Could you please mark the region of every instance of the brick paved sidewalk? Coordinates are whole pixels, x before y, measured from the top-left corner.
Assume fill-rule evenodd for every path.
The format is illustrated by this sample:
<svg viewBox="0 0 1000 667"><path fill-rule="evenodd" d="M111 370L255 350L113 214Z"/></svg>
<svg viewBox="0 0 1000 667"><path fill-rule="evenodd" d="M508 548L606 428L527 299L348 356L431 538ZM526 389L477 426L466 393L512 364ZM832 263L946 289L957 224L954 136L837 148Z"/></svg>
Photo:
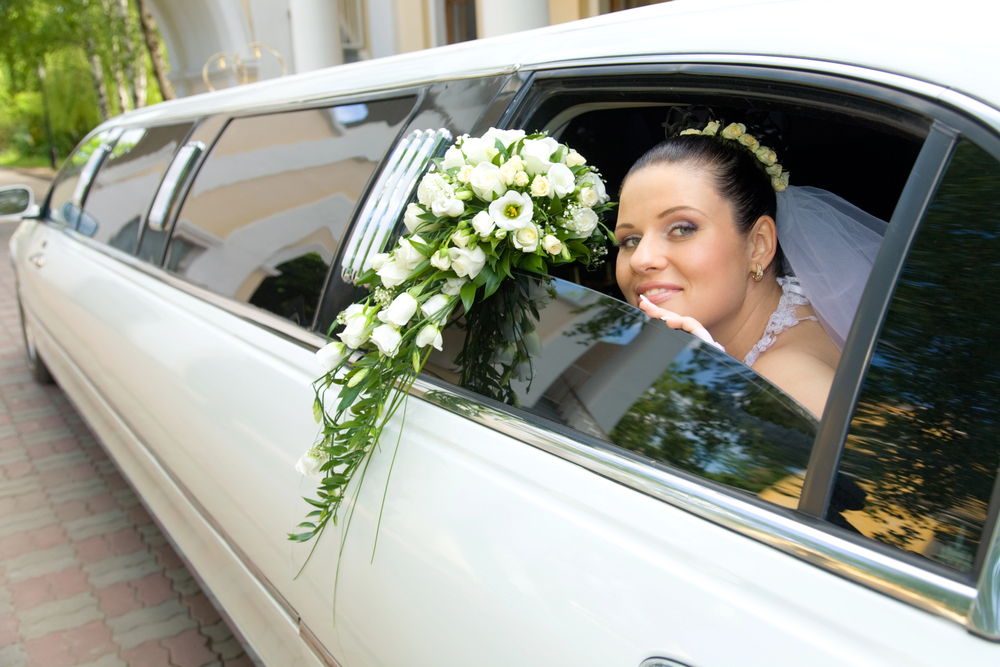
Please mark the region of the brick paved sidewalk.
<svg viewBox="0 0 1000 667"><path fill-rule="evenodd" d="M92 667L253 667L246 654L58 386L37 385L24 363L22 339L6 240L12 230L0 230L0 498L0 667L59 667L77 665Z"/></svg>

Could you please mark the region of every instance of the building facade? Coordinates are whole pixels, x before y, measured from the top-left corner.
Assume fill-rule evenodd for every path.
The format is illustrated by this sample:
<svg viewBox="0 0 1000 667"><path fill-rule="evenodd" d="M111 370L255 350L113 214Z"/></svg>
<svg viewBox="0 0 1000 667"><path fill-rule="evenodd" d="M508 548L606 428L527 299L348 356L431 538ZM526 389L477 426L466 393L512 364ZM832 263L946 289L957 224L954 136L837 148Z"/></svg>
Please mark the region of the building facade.
<svg viewBox="0 0 1000 667"><path fill-rule="evenodd" d="M665 0L146 0L158 22L169 57L173 85L180 96L366 59L386 56L556 24L659 2Z"/></svg>

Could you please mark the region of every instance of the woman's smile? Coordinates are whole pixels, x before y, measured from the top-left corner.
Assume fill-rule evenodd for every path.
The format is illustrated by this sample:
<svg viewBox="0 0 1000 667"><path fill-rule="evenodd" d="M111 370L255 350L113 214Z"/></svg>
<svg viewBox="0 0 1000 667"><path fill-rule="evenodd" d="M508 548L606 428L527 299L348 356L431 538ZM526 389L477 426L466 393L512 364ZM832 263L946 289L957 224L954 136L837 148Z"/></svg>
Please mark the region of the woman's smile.
<svg viewBox="0 0 1000 667"><path fill-rule="evenodd" d="M657 283L642 283L636 287L637 296L645 296L651 303L658 304L664 302L682 291L681 287L675 284Z"/></svg>

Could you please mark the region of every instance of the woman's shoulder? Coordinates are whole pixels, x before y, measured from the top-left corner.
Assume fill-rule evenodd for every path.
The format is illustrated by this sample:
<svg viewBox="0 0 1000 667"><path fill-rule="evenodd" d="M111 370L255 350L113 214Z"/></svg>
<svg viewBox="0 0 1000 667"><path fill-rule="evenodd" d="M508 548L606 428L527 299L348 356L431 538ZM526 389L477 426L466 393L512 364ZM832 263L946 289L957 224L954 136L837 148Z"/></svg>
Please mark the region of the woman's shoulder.
<svg viewBox="0 0 1000 667"><path fill-rule="evenodd" d="M805 321L781 334L773 346L760 356L753 366L755 371L783 390L819 417L823 411L839 358L839 351L826 334L821 325L812 321Z"/></svg>

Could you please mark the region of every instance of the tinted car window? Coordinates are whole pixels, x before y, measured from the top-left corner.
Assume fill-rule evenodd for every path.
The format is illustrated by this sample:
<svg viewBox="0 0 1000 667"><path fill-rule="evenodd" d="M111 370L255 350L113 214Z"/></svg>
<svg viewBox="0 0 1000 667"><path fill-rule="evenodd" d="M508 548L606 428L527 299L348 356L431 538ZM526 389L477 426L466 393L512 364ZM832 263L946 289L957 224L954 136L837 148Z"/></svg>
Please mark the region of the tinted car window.
<svg viewBox="0 0 1000 667"><path fill-rule="evenodd" d="M828 519L864 535L963 572L972 572L987 521L989 504L1000 460L1000 349L996 344L1000 321L1000 262L1000 165L977 146L961 142L925 216L900 278L860 398L843 455L841 481L853 484L855 491L847 503L831 506Z"/></svg>
<svg viewBox="0 0 1000 667"><path fill-rule="evenodd" d="M94 172L103 156L102 149L108 139L112 136L113 130L106 130L94 135L82 144L77 149L67 160L57 177L52 187L48 203L48 218L55 222L75 228L80 216L80 207Z"/></svg>
<svg viewBox="0 0 1000 667"><path fill-rule="evenodd" d="M627 304L561 279L519 278L530 281L531 304L526 308L504 306L496 296L479 308L497 307L479 322L503 331L537 334L541 351L532 352L530 365L505 374L502 349L481 345L482 336L461 321L446 331L444 351L433 355L427 369L441 377L627 451L648 462L669 465L787 507L796 506L818 423L803 407L737 360L686 333L676 331Z"/></svg>
<svg viewBox="0 0 1000 667"><path fill-rule="evenodd" d="M146 215L153 196L171 158L190 130L191 122L163 127L127 129L116 141L90 188L84 209L87 224L78 228L81 233L130 253L135 251L140 226Z"/></svg>
<svg viewBox="0 0 1000 667"><path fill-rule="evenodd" d="M176 219L165 264L167 269L220 294L258 306L304 326L310 326L327 272L367 183L413 107L414 97L403 98L231 120L202 166Z"/></svg>

